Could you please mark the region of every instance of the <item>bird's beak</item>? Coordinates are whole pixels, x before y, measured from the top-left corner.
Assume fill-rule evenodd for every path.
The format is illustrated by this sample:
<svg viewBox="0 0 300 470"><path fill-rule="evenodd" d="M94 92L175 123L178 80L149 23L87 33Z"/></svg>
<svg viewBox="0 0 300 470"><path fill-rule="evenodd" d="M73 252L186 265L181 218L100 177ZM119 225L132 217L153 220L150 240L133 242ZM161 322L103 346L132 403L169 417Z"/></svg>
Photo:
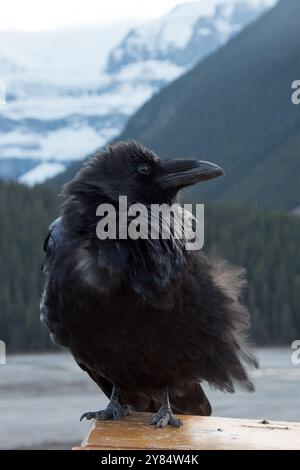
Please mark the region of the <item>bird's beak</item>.
<svg viewBox="0 0 300 470"><path fill-rule="evenodd" d="M164 189L181 188L191 185L223 175L224 173L223 169L217 165L209 162L187 159L176 159L174 160L163 160L161 167L162 172L159 178L159 183Z"/></svg>

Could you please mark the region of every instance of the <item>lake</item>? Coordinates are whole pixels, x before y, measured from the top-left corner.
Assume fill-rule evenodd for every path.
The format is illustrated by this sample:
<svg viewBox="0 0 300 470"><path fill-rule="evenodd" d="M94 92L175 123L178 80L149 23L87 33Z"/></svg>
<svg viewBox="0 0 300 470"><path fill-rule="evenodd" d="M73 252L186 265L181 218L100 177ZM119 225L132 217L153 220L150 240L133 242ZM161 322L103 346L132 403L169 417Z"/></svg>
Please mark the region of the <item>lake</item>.
<svg viewBox="0 0 300 470"><path fill-rule="evenodd" d="M106 405L107 400L96 386L67 353L54 354L24 355L8 355L6 365L0 365L0 415L1 419L0 436L0 449L30 448L37 449L50 448L69 448L73 445L78 445L89 429L90 425L87 421L79 422L80 415L85 411L100 409ZM250 394L239 391L232 395L206 389L213 408L213 415L218 416L279 420L300 421L300 365L294 365L291 360L292 350L287 348L257 349L257 354L260 364L260 369L252 374L256 387L256 393Z"/></svg>

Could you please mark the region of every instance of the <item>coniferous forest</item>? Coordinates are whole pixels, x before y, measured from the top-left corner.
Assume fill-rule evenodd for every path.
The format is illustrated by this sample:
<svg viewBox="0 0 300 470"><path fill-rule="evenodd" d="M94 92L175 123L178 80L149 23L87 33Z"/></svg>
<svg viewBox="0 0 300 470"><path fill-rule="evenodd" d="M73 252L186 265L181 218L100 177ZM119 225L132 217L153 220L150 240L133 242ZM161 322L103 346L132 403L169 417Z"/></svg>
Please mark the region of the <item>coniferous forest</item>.
<svg viewBox="0 0 300 470"><path fill-rule="evenodd" d="M214 203L205 205L205 251L226 259L231 263L244 266L247 270L249 284L245 299L252 316L252 337L257 344L289 344L300 335L300 218L285 213L260 211L251 207ZM0 243L1 276L0 303L0 336L6 343L9 351L45 350L53 347L39 320L39 302L43 279L41 268L43 256L42 245L50 221L57 216L59 200L54 189L41 185L31 189L18 184L0 182L0 214L1 220Z"/></svg>

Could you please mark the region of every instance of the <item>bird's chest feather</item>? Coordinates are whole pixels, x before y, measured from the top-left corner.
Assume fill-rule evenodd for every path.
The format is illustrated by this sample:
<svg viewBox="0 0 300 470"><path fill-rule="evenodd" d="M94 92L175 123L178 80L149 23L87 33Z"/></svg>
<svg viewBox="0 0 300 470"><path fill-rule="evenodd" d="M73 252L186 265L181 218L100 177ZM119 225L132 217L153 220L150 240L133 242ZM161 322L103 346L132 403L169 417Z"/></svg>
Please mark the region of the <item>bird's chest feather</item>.
<svg viewBox="0 0 300 470"><path fill-rule="evenodd" d="M126 245L110 244L105 246L100 250L87 250L80 247L72 261L74 284L65 297L65 301L70 306L64 310L69 316L67 321L69 330L73 324L74 335L80 335L80 340L92 347L101 349L103 355L107 350L111 354L115 351L119 358L122 353L155 358L162 354L173 354L178 346L182 324L186 321L184 309L184 283L187 279L186 274L189 268L180 250L170 251L169 247L158 244L155 250L148 252L142 240L133 247Z"/></svg>
<svg viewBox="0 0 300 470"><path fill-rule="evenodd" d="M177 318L173 319L171 310L161 310L142 299L134 292L118 289L109 297L104 297L96 293L83 289L80 294L81 302L76 304L69 296L72 306L67 309L69 318L65 317L64 321L70 337L70 348L75 356L83 358L85 363L89 368L93 368L113 382L133 387L152 381L158 384L160 380L167 380L171 383L169 376L173 374L174 367L180 367L181 359L180 323Z"/></svg>
<svg viewBox="0 0 300 470"><path fill-rule="evenodd" d="M127 359L135 360L149 357L153 360L168 351L173 350L177 343L176 338L180 325L179 318L173 318L172 309L164 308L160 309L157 305L153 305L134 291L118 285L108 296L85 288L82 289L81 300L80 304L74 302L73 307L72 320L68 321L69 327L73 325L74 335L78 336L79 331L81 344L85 343L87 348L98 350L102 357L114 354L119 359L126 355Z"/></svg>
<svg viewBox="0 0 300 470"><path fill-rule="evenodd" d="M171 384L172 371L176 370L176 374L184 374L183 365L185 364L186 344L193 344L191 324L193 314L191 309L185 312L185 304L190 294L186 290L185 285L190 283L186 274L188 267L180 263L180 257L167 256L164 252L161 257L154 256L142 263L132 257L132 252L121 252L126 269L122 266L122 259L117 256L117 251L109 255L80 248L64 262L66 276L60 279L53 289L53 296L57 295L60 299L57 304L61 310L61 327L68 335L71 352L89 367L98 369L104 375L110 378L118 376L120 382L125 381L131 376L131 383L140 382L146 371L151 371L152 379L155 375L158 383L163 376Z"/></svg>

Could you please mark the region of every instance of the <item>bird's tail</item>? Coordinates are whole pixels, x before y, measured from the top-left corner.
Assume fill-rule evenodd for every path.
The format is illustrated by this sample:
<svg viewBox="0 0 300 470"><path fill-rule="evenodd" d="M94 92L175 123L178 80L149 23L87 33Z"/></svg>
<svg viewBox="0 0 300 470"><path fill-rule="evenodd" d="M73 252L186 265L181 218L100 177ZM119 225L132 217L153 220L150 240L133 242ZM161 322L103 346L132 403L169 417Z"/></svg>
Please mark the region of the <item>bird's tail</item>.
<svg viewBox="0 0 300 470"><path fill-rule="evenodd" d="M172 407L173 411L180 414L185 414L205 416L210 416L212 412L212 409L209 401L200 384L196 383L190 385L188 389L187 388L182 396L173 396L172 392L170 395L170 400Z"/></svg>
<svg viewBox="0 0 300 470"><path fill-rule="evenodd" d="M200 384L194 383L184 390L184 393L178 395L170 390L169 396L172 409L175 413L205 416L210 416L212 411L210 403L203 390ZM122 391L120 395L120 402L123 404L130 403L135 409L136 411L156 413L162 405L162 403L158 396L151 396L139 394L135 394Z"/></svg>

